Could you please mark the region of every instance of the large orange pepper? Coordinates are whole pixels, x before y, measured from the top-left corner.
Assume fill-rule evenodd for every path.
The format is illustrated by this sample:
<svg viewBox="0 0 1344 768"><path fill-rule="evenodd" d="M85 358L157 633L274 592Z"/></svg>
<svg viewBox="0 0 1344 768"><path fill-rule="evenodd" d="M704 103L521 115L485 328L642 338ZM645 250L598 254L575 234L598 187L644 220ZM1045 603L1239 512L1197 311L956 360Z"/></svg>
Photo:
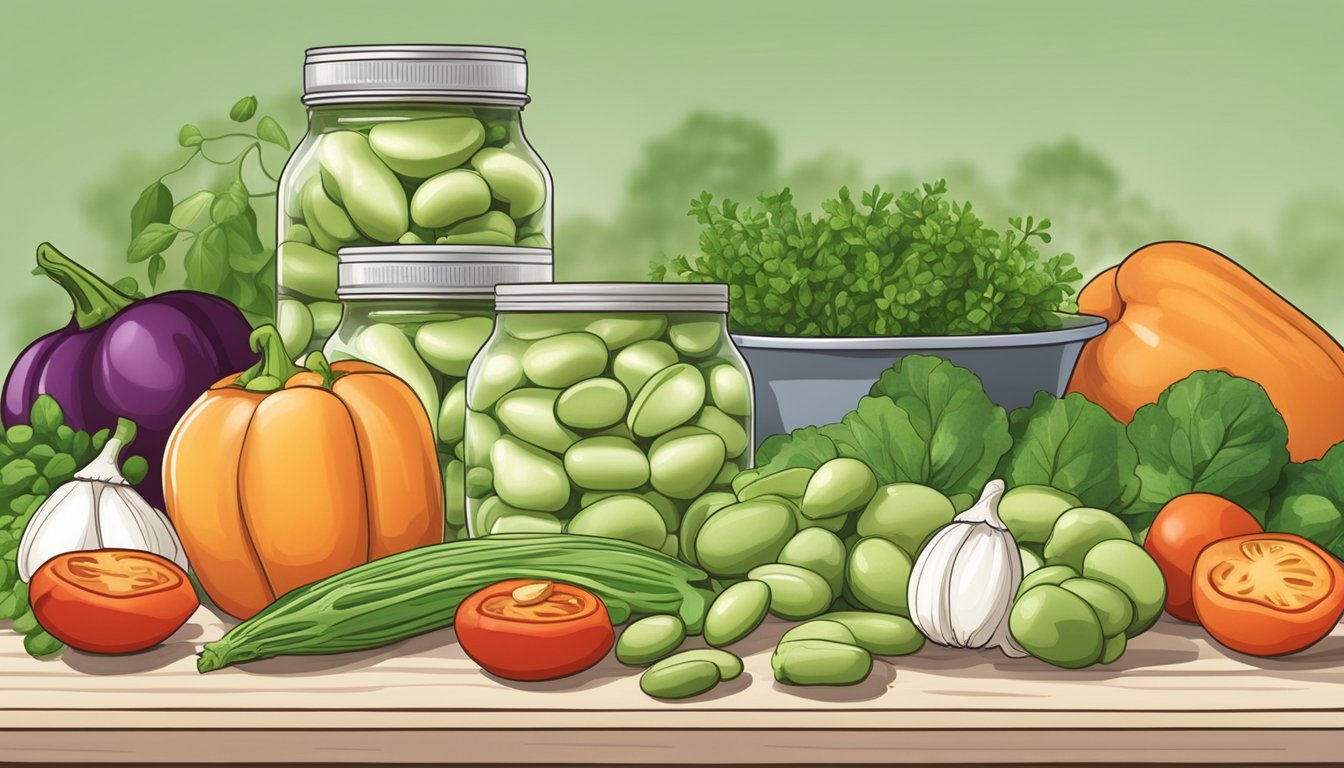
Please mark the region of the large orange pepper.
<svg viewBox="0 0 1344 768"><path fill-rule="evenodd" d="M315 352L302 370L289 361L276 329L265 325L252 333L251 344L263 357L253 368L218 382L187 411L170 436L164 463L166 510L177 531L201 585L218 607L237 618L249 618L286 592L377 558L443 540L443 491L428 417L412 389L375 365L350 361L329 365Z"/></svg>
<svg viewBox="0 0 1344 768"><path fill-rule="evenodd" d="M1068 388L1105 407L1115 418L1128 422L1139 407L1155 401L1163 390L1197 370L1218 370L1255 381L1263 386L1288 425L1288 447L1294 462L1315 459L1344 437L1344 349L1325 330L1231 259L1206 247L1186 242L1158 242L1135 251L1125 261L1095 277L1079 295L1079 311L1104 317L1112 324L1103 334L1085 346Z"/></svg>

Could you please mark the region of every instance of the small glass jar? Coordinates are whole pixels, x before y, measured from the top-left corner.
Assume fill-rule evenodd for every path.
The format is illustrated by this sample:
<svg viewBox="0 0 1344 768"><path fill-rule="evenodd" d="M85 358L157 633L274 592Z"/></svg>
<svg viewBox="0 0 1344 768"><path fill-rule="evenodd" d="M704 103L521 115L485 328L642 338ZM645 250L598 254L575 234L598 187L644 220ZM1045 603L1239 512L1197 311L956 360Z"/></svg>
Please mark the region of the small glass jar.
<svg viewBox="0 0 1344 768"><path fill-rule="evenodd" d="M469 365L494 328L493 290L499 282L546 280L551 276L550 259L520 248L504 254L500 248L485 254L458 246L425 246L421 247L353 248L341 250L337 293L343 305L342 319L323 351L329 361L358 359L384 368L410 386L425 407L433 432L444 483L445 541L465 536L464 449L462 443L465 421L465 378Z"/></svg>
<svg viewBox="0 0 1344 768"><path fill-rule="evenodd" d="M568 532L622 538L678 557L680 520L694 499L709 491L729 489L732 477L752 464L754 442L750 372L727 331L728 288L719 284L609 283L564 283L544 285L500 285L496 290L496 327L468 372L465 444L468 525L471 536L520 531Z"/></svg>
<svg viewBox="0 0 1344 768"><path fill-rule="evenodd" d="M341 315L336 298L336 251L351 246L442 244L533 248L549 257L551 252L552 182L548 169L523 135L520 112L528 101L526 52L514 48L438 45L317 47L306 52L303 101L309 107L309 130L290 157L280 179L277 230L277 321L288 351L297 357L319 348Z"/></svg>

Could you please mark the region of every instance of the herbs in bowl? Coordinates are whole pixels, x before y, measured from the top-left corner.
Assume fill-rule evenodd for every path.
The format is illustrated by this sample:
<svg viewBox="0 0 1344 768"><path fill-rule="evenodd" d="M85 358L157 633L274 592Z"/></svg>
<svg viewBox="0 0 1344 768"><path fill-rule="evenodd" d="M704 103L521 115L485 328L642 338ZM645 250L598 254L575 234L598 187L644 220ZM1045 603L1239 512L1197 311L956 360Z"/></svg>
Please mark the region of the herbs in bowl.
<svg viewBox="0 0 1344 768"><path fill-rule="evenodd" d="M789 189L760 197L760 208L748 208L726 199L716 204L709 192L692 202L690 213L701 223L700 254L653 267L653 279L727 283L730 289L730 328L754 375L758 436L837 421L845 404L862 395L874 376L911 351L943 356L979 374L993 400L1010 408L1029 404L1039 389L1061 395L1084 342L1105 330L1105 320L1074 314L1076 285L1081 278L1070 254L1043 255L1037 247L1050 244L1049 219L1012 218L1006 231L992 229L974 213L970 203L949 200L942 180L896 195L875 187L855 201L847 188L823 203L820 215L798 212Z"/></svg>

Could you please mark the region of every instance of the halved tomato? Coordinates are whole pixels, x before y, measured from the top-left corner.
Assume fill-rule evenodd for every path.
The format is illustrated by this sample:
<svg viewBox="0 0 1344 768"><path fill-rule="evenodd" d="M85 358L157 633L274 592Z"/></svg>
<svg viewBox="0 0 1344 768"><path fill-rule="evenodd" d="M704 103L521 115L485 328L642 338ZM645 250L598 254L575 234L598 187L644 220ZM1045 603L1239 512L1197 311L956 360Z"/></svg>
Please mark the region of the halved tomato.
<svg viewBox="0 0 1344 768"><path fill-rule="evenodd" d="M486 587L467 597L458 607L454 621L459 644L469 656L488 672L508 680L529 681L550 680L570 675L591 667L603 658L614 644L614 632L606 607L596 595L573 585L536 580L509 580Z"/></svg>
<svg viewBox="0 0 1344 768"><path fill-rule="evenodd" d="M1303 650L1330 634L1344 613L1344 564L1303 537L1280 533L1259 533L1223 539L1204 548L1197 561L1192 584L1195 609L1201 624L1219 642L1235 651L1260 656L1284 655Z"/></svg>

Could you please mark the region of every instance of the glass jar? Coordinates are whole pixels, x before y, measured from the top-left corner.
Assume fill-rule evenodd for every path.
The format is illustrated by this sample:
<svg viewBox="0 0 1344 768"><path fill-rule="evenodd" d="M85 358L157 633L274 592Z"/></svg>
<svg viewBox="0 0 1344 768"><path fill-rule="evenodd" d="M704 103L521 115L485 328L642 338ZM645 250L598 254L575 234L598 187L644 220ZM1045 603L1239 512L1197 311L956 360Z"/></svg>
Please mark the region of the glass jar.
<svg viewBox="0 0 1344 768"><path fill-rule="evenodd" d="M678 556L681 519L693 500L707 491L729 490L732 477L752 464L754 442L750 373L727 331L727 286L718 284L608 283L565 283L545 285L500 285L496 290L496 328L468 372L465 444L468 523L471 536L520 531L570 532L621 538Z"/></svg>
<svg viewBox="0 0 1344 768"><path fill-rule="evenodd" d="M336 294L336 251L351 246L440 244L523 247L551 256L552 184L550 173L522 132L521 111L527 101L525 52L515 48L413 45L310 48L305 61L303 102L309 107L309 130L291 156L280 178L277 232L277 321L288 351L297 357L319 348L340 317Z"/></svg>
<svg viewBox="0 0 1344 768"><path fill-rule="evenodd" d="M526 249L493 249L488 254L460 246L425 246L417 247L350 248L340 250L337 294L344 305L340 323L322 351L330 361L358 359L384 368L410 386L424 406L433 432L444 484L445 541L465 535L464 448L462 444L465 421L465 376L472 360L491 333L494 323L493 290L499 282L547 280L551 274L550 259Z"/></svg>

